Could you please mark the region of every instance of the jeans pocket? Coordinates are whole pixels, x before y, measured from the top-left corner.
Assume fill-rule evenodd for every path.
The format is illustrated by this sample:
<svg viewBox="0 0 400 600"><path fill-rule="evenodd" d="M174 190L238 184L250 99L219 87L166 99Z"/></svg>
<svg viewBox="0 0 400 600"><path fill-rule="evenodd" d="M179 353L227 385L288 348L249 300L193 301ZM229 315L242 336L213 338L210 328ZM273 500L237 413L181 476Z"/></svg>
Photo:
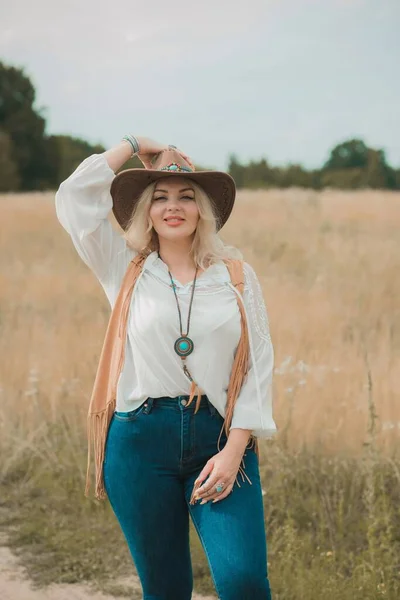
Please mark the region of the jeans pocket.
<svg viewBox="0 0 400 600"><path fill-rule="evenodd" d="M140 406L130 411L124 412L126 411L114 411L114 418L119 421L128 422L135 420L141 415L144 410L146 403L146 399Z"/></svg>

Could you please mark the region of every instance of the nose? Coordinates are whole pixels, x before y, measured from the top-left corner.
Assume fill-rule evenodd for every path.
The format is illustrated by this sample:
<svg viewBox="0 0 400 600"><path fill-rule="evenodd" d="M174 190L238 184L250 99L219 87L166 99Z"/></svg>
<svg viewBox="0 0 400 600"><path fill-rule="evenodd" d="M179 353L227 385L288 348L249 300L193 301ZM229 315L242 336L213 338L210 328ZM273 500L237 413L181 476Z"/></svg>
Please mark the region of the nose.
<svg viewBox="0 0 400 600"><path fill-rule="evenodd" d="M180 211L180 206L177 198L171 197L167 200L167 210L177 212L175 211Z"/></svg>

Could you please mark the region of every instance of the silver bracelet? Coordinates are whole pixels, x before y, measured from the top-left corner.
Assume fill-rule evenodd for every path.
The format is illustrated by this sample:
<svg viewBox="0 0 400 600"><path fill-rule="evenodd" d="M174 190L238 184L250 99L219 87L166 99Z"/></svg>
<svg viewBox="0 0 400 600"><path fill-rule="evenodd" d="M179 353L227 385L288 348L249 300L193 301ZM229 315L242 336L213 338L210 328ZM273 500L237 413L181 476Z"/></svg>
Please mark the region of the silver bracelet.
<svg viewBox="0 0 400 600"><path fill-rule="evenodd" d="M133 135L129 134L125 135L121 140L129 142L132 148L132 152L131 157L138 153L140 149L139 144L137 140Z"/></svg>

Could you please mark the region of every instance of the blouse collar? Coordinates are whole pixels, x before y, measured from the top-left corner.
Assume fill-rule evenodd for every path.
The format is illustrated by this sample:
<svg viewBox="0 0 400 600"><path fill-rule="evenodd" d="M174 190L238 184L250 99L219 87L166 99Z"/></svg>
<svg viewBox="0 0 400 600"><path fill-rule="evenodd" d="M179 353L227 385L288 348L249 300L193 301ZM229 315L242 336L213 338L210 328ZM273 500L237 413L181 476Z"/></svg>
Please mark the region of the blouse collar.
<svg viewBox="0 0 400 600"><path fill-rule="evenodd" d="M224 262L222 260L214 264L209 267L197 277L197 281L203 284L220 283L230 282L229 272ZM171 282L166 263L159 258L157 251L152 251L147 257L144 263L143 269L153 273L170 285ZM188 282L185 286L176 280L175 282L178 288L185 288L191 286L192 282Z"/></svg>

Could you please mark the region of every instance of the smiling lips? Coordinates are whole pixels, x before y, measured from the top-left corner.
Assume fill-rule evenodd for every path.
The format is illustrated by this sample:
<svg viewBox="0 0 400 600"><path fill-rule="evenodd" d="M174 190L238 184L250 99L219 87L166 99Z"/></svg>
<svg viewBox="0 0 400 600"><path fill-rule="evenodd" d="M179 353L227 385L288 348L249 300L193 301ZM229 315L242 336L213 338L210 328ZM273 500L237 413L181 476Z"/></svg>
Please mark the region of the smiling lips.
<svg viewBox="0 0 400 600"><path fill-rule="evenodd" d="M176 216L166 217L165 222L170 226L177 226L184 222L184 219L180 217Z"/></svg>

